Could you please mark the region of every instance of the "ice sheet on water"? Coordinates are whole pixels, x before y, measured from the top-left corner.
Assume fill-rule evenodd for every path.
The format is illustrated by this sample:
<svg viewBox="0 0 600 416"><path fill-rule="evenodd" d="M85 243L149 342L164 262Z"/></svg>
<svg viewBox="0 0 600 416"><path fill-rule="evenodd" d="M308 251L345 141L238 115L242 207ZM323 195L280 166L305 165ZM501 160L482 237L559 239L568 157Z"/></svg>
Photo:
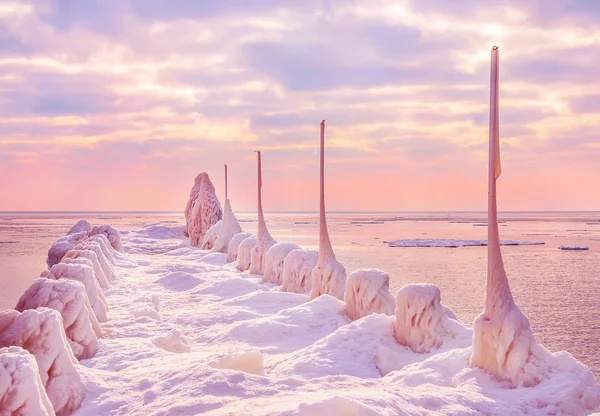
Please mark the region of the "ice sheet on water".
<svg viewBox="0 0 600 416"><path fill-rule="evenodd" d="M451 248L475 246L487 246L487 240L473 240L451 239L402 239L398 240L384 241L389 247L447 247ZM534 241L501 240L501 245L511 246L522 245L541 245L545 244L544 242Z"/></svg>

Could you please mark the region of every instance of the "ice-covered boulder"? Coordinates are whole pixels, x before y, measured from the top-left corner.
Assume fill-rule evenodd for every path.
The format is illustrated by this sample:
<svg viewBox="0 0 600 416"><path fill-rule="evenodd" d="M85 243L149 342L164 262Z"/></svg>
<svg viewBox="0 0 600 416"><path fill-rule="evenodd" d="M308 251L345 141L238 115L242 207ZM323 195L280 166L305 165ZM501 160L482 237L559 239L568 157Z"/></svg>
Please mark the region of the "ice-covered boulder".
<svg viewBox="0 0 600 416"><path fill-rule="evenodd" d="M108 321L107 313L108 309L105 297L95 276L93 268L90 264L80 263L72 263L73 259L64 259L69 261L56 264L51 268L47 277L55 280L62 279L67 279L79 281L83 284L88 298L95 315L99 322L104 322Z"/></svg>
<svg viewBox="0 0 600 416"><path fill-rule="evenodd" d="M264 274L261 283L270 282L281 286L284 266L284 261L287 255L292 251L300 248L297 244L290 242L279 242L269 248L265 255L264 266Z"/></svg>
<svg viewBox="0 0 600 416"><path fill-rule="evenodd" d="M211 251L225 253L229 255L229 246L232 239L237 234L242 232L242 229L231 208L229 199L226 199L222 223L222 225L220 229L215 243ZM228 260L228 263L236 259Z"/></svg>
<svg viewBox="0 0 600 416"><path fill-rule="evenodd" d="M55 413L41 380L37 363L34 356L18 346L0 348L0 415L26 415L53 416Z"/></svg>
<svg viewBox="0 0 600 416"><path fill-rule="evenodd" d="M214 187L207 173L201 172L195 179L195 183L190 194L190 201L188 201L189 207L186 205L186 223L191 246L198 247L201 243L206 232L216 223L222 219L222 211L220 203L216 195ZM195 195L191 194L195 191Z"/></svg>
<svg viewBox="0 0 600 416"><path fill-rule="evenodd" d="M234 235L231 239L229 243L228 251L227 256L227 262L229 263L233 262L237 260L238 251L239 247L243 240L251 236L252 234L248 232L241 232Z"/></svg>
<svg viewBox="0 0 600 416"><path fill-rule="evenodd" d="M68 252L64 257L61 262L65 263L82 264L90 264L94 271L94 275L100 286L104 291L110 287L109 278L105 274L102 268L97 256L95 252L90 250L81 250L73 249Z"/></svg>
<svg viewBox="0 0 600 416"><path fill-rule="evenodd" d="M21 312L28 309L35 309L41 307L46 307L56 310L61 314L65 333L74 354L79 360L93 357L98 349L98 339L102 334L99 324L89 302L84 285L77 281L65 279L56 280L41 278L34 281L20 298L15 309Z"/></svg>
<svg viewBox="0 0 600 416"><path fill-rule="evenodd" d="M346 305L346 310L348 315L353 321L374 313L381 313L387 315L394 315L394 299L389 290L389 275L381 270L375 269L360 269L352 272L348 277L346 284L346 289L344 298Z"/></svg>
<svg viewBox="0 0 600 416"><path fill-rule="evenodd" d="M26 310L21 313L15 310L7 310L0 313L0 347L20 346L35 357L38 367L40 378L55 412L58 416L69 415L79 408L85 396L85 389L77 370L78 364L68 343L60 315L58 311L47 308L37 308L39 309Z"/></svg>
<svg viewBox="0 0 600 416"><path fill-rule="evenodd" d="M111 264L107 258L104 254L99 243L86 239L87 240L82 240L77 243L74 249L79 250L90 250L94 252L103 271L105 275L111 282L114 275Z"/></svg>
<svg viewBox="0 0 600 416"><path fill-rule="evenodd" d="M334 258L326 262L321 266L318 265L314 267L311 273L311 299L314 299L324 294L330 295L342 300L344 299L345 286L346 282L346 272L344 266Z"/></svg>
<svg viewBox="0 0 600 416"><path fill-rule="evenodd" d="M219 220L218 222L211 226L209 230L205 234L199 247L204 250L212 250L216 242L219 233L222 226L222 220Z"/></svg>
<svg viewBox="0 0 600 416"><path fill-rule="evenodd" d="M101 250L104 255L111 264L115 264L115 254L114 256L115 251L112 247L106 236L103 234L97 234L92 236L88 237L88 240L98 243L101 248Z"/></svg>
<svg viewBox="0 0 600 416"><path fill-rule="evenodd" d="M48 251L47 259L46 261L48 268L52 267L55 264L59 263L68 251L74 248L77 242L87 237L87 232L81 230L81 232L70 234L60 238L56 240Z"/></svg>
<svg viewBox="0 0 600 416"><path fill-rule="evenodd" d="M396 295L394 325L394 336L399 343L410 348L416 353L426 353L433 349L441 346L445 338L450 337L454 335L448 320L446 309L441 303L439 287L431 284L410 284L402 287Z"/></svg>
<svg viewBox="0 0 600 416"><path fill-rule="evenodd" d="M74 224L71 228L67 233L67 235L73 234L81 232L85 232L87 233L92 230L92 226L87 220L83 219Z"/></svg>
<svg viewBox="0 0 600 416"><path fill-rule="evenodd" d="M249 269L251 264L251 254L253 250L256 245L257 240L255 235L251 235L243 240L240 244L238 248L238 252L237 256L236 267L239 271L245 271Z"/></svg>
<svg viewBox="0 0 600 416"><path fill-rule="evenodd" d="M92 236L99 234L104 234L110 243L112 247L118 252L123 253L123 247L122 245L119 231L109 225L101 225L99 226L95 226L87 235Z"/></svg>
<svg viewBox="0 0 600 416"><path fill-rule="evenodd" d="M317 265L318 257L318 250L297 249L291 251L285 258L283 267L281 291L297 293L301 294L310 293L312 288L311 273L312 269Z"/></svg>

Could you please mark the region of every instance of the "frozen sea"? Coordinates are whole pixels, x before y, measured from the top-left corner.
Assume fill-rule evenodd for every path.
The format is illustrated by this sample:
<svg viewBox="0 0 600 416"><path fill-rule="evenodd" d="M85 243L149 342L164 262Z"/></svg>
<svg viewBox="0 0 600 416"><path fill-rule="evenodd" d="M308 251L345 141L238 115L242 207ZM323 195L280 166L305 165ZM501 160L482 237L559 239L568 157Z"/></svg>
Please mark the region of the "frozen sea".
<svg viewBox="0 0 600 416"><path fill-rule="evenodd" d="M600 212L512 212L500 214L502 240L522 241L544 243L535 245L508 245L503 247L504 262L516 302L528 317L538 341L552 351L567 350L600 376L600 349L597 345L600 334ZM460 321L469 325L482 309L486 271L486 247L475 245L460 247L389 247L384 241L406 240L396 245L461 245L464 240L486 240L485 212L454 212L414 213L333 213L328 215L330 235L337 256L349 272L358 268L380 268L390 275L393 295L403 285L412 282L430 282L440 286L443 302L453 309ZM0 310L14 307L20 295L45 267L46 252L56 238L63 235L77 220L84 218L95 224L108 223L121 230L135 230L152 223L182 224L184 220L181 213L112 212L108 213L0 213ZM318 239L318 215L314 213L266 213L267 223L271 233L278 241L292 241L309 248L316 248ZM244 230L256 232L256 214L237 213ZM558 246L588 246L588 251L562 251Z"/></svg>

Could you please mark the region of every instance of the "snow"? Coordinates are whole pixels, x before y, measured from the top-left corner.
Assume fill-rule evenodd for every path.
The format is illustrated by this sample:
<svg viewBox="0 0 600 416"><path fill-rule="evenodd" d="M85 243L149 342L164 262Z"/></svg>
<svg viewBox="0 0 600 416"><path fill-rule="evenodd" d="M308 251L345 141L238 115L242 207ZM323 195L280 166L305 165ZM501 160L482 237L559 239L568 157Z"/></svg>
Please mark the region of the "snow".
<svg viewBox="0 0 600 416"><path fill-rule="evenodd" d="M78 372L81 367L78 363L67 341L61 317L57 311L46 308L39 308L31 310L26 310L21 313L15 310L0 311L0 347L20 346L36 358L40 378L55 412L59 416L72 414L81 404L85 395L85 387Z"/></svg>
<svg viewBox="0 0 600 416"><path fill-rule="evenodd" d="M359 319L374 313L379 313L387 315L394 315L394 299L389 290L389 275L381 270L375 269L360 269L352 272L348 277L346 283L346 289L344 297L348 316L353 320Z"/></svg>
<svg viewBox="0 0 600 416"><path fill-rule="evenodd" d="M400 240L386 241L382 242L390 247L447 247L451 248L475 246L487 246L487 240L472 240L450 239L402 239ZM528 241L502 240L499 244L508 246L525 245L541 245L545 244L544 242Z"/></svg>
<svg viewBox="0 0 600 416"><path fill-rule="evenodd" d="M92 230L92 226L87 220L83 219L74 224L71 228L67 233L67 235L73 234L81 232L86 232L86 234Z"/></svg>
<svg viewBox="0 0 600 416"><path fill-rule="evenodd" d="M196 247L200 245L206 232L218 221L222 219L222 211L220 203L216 195L214 187L207 173L201 172L195 179L195 183L190 193L190 198L186 207L185 213L186 221L186 229L189 235L190 245Z"/></svg>
<svg viewBox="0 0 600 416"><path fill-rule="evenodd" d="M559 249L567 251L584 251L589 250L589 246L581 245L561 245L559 248Z"/></svg>
<svg viewBox="0 0 600 416"><path fill-rule="evenodd" d="M242 232L242 229L231 208L229 199L226 199L222 223L222 225L219 231L216 241L213 246L212 251L229 254L229 246L232 239L237 234ZM228 262L234 261L235 259L229 260L228 256Z"/></svg>
<svg viewBox="0 0 600 416"><path fill-rule="evenodd" d="M29 415L50 416L55 414L40 378L39 371L35 358L26 351L19 347L6 347L0 349L0 410L2 415Z"/></svg>
<svg viewBox="0 0 600 416"><path fill-rule="evenodd" d="M291 251L285 258L283 267L281 291L303 294L311 292L312 285L311 274L313 268L317 265L318 259L318 250L297 249Z"/></svg>
<svg viewBox="0 0 600 416"><path fill-rule="evenodd" d="M102 234L107 238L113 248L118 252L123 252L123 248L119 231L109 225L99 225L101 226L96 226L90 231L88 235L91 236Z"/></svg>
<svg viewBox="0 0 600 416"><path fill-rule="evenodd" d="M68 251L74 248L78 241L87 237L87 232L84 231L76 233L67 235L58 239L51 247L48 251L47 259L46 261L48 268L52 267L55 264L59 263Z"/></svg>
<svg viewBox="0 0 600 416"><path fill-rule="evenodd" d="M222 226L222 220L220 220L211 226L204 236L200 245L200 248L204 250L211 250L215 244Z"/></svg>
<svg viewBox="0 0 600 416"><path fill-rule="evenodd" d="M65 279L57 280L39 278L33 282L20 298L15 309L21 312L28 309L35 309L41 307L47 307L58 311L61 315L65 333L75 356L80 360L93 357L98 349L98 337L102 336L102 331L90 304L83 284L78 281Z"/></svg>
<svg viewBox="0 0 600 416"><path fill-rule="evenodd" d="M228 263L233 262L237 260L238 251L239 247L243 240L253 235L248 232L241 232L236 234L232 237L228 247L227 260Z"/></svg>
<svg viewBox="0 0 600 416"><path fill-rule="evenodd" d="M297 244L290 242L279 242L269 248L265 255L264 266L264 274L261 282L265 283L270 282L281 286L284 266L284 261L287 255L292 251L300 248Z"/></svg>
<svg viewBox="0 0 600 416"><path fill-rule="evenodd" d="M249 269L251 264L251 258L253 250L256 245L257 241L257 237L255 235L251 235L240 243L237 256L236 267L239 271L245 271Z"/></svg>
<svg viewBox="0 0 600 416"><path fill-rule="evenodd" d="M155 337L153 340L154 345L167 351L175 353L186 353L191 351L189 346L189 342L182 333L182 332L176 329L172 329L170 333L164 336Z"/></svg>
<svg viewBox="0 0 600 416"><path fill-rule="evenodd" d="M265 375L264 364L264 356L258 351L249 351L251 352L229 354L221 358L217 361L210 364L213 368L233 370L246 373L260 375Z"/></svg>

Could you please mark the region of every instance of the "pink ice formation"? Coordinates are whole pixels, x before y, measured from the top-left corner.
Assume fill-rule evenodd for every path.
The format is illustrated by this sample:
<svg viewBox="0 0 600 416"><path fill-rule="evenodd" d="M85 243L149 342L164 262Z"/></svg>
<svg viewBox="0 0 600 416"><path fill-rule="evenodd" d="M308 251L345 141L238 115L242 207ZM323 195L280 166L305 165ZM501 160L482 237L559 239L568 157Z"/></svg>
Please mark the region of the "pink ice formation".
<svg viewBox="0 0 600 416"><path fill-rule="evenodd" d="M246 232L241 232L234 235L231 239L228 247L227 258L227 263L236 262L238 257L238 250L241 244L244 240L253 234ZM244 269L245 270L248 268Z"/></svg>
<svg viewBox="0 0 600 416"><path fill-rule="evenodd" d="M292 251L300 248L297 244L290 242L280 242L271 246L266 252L264 262L264 273L261 282L269 282L281 285L283 281L284 262L289 253Z"/></svg>
<svg viewBox="0 0 600 416"><path fill-rule="evenodd" d="M347 280L344 300L346 304L348 316L353 320L359 319L374 313L381 313L387 315L393 315L394 311L394 299L389 290L389 275L381 270L375 269L362 269L353 271L349 276Z"/></svg>
<svg viewBox="0 0 600 416"><path fill-rule="evenodd" d="M312 287L311 273L314 267L316 267L318 260L318 251L307 249L297 249L291 251L284 259L281 290L286 292L290 292L302 294L310 294Z"/></svg>
<svg viewBox="0 0 600 416"><path fill-rule="evenodd" d="M202 243L204 236L210 228L222 218L222 211L220 203L216 195L214 187L207 173L203 172L196 176L184 213L186 221L185 233L189 236L190 245L197 247Z"/></svg>
<svg viewBox="0 0 600 416"><path fill-rule="evenodd" d="M242 229L238 221L233 212L228 195L228 191L227 186L228 182L227 177L227 165L225 165L225 204L222 222L222 224L220 228L216 239L211 250L214 252L219 252L229 254L229 247L234 236L242 232ZM237 247L234 255L237 257ZM229 262L236 260L233 257Z"/></svg>

